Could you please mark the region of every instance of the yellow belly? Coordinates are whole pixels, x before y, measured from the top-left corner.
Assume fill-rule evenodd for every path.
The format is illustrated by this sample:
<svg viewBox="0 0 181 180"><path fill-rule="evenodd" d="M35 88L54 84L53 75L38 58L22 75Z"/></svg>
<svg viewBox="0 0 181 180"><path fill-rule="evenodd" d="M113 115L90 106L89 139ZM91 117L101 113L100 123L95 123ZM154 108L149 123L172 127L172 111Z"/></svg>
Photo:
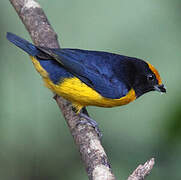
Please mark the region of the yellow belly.
<svg viewBox="0 0 181 180"><path fill-rule="evenodd" d="M59 84L55 84L50 80L47 72L43 69L38 61L33 57L31 57L33 63L36 69L40 74L42 76L46 86L50 89L55 93L59 95L72 102L73 106L74 105L78 112L83 108L81 107L92 105L94 106L109 107L119 106L127 104L132 101L136 99L135 91L132 89L129 91L127 95L119 99L113 99L105 98L98 93L93 89L88 86L77 78L76 77L70 78L66 78L61 82Z"/></svg>

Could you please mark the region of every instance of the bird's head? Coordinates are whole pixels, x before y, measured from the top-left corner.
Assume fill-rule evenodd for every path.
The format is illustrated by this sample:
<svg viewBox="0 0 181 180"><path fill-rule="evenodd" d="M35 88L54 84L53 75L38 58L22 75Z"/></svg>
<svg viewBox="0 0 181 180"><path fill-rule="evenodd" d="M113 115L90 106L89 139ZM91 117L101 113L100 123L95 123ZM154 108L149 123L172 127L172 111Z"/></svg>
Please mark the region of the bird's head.
<svg viewBox="0 0 181 180"><path fill-rule="evenodd" d="M129 82L131 82L131 85L134 90L135 90L136 96L137 98L146 93L152 91L158 91L164 93L166 93L166 89L162 83L161 77L155 67L149 63L146 62L142 60L134 58L135 59L131 59L130 65L129 65L131 69L129 71L129 78L130 76Z"/></svg>

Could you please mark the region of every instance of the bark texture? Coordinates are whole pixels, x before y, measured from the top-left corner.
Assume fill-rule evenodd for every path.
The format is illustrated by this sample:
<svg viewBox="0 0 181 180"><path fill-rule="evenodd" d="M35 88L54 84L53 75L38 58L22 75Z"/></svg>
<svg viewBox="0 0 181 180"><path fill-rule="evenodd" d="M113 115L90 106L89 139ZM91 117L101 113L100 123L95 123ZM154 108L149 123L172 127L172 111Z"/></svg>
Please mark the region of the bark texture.
<svg viewBox="0 0 181 180"><path fill-rule="evenodd" d="M153 167L155 162L154 163L154 158L153 158L149 160L143 165L139 165L128 178L128 180L144 180L146 176L148 176L150 173Z"/></svg>

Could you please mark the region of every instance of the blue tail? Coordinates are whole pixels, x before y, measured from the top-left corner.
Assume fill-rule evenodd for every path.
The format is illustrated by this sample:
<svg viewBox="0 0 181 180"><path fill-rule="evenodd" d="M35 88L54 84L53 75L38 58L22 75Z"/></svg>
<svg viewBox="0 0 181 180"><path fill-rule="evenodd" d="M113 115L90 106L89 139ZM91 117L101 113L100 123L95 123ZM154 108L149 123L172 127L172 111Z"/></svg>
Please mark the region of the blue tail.
<svg viewBox="0 0 181 180"><path fill-rule="evenodd" d="M30 55L32 56L36 56L39 52L40 51L36 48L37 47L24 39L12 33L8 32L7 31L7 36L6 36L8 40L17 46L22 49Z"/></svg>

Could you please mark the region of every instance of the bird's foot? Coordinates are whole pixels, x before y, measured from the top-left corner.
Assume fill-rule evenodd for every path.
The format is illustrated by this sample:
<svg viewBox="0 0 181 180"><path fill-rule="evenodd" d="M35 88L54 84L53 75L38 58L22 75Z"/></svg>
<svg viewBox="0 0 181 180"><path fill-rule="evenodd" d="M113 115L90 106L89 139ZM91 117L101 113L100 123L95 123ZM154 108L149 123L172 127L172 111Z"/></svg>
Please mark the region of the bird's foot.
<svg viewBox="0 0 181 180"><path fill-rule="evenodd" d="M78 114L80 115L80 117L87 119L85 120L78 121L80 122L77 124L87 124L93 127L95 130L99 138L101 139L102 135L102 134L98 126L98 123L87 115L83 113Z"/></svg>
<svg viewBox="0 0 181 180"><path fill-rule="evenodd" d="M58 98L58 95L56 94L54 94L53 99L57 100L56 99Z"/></svg>

